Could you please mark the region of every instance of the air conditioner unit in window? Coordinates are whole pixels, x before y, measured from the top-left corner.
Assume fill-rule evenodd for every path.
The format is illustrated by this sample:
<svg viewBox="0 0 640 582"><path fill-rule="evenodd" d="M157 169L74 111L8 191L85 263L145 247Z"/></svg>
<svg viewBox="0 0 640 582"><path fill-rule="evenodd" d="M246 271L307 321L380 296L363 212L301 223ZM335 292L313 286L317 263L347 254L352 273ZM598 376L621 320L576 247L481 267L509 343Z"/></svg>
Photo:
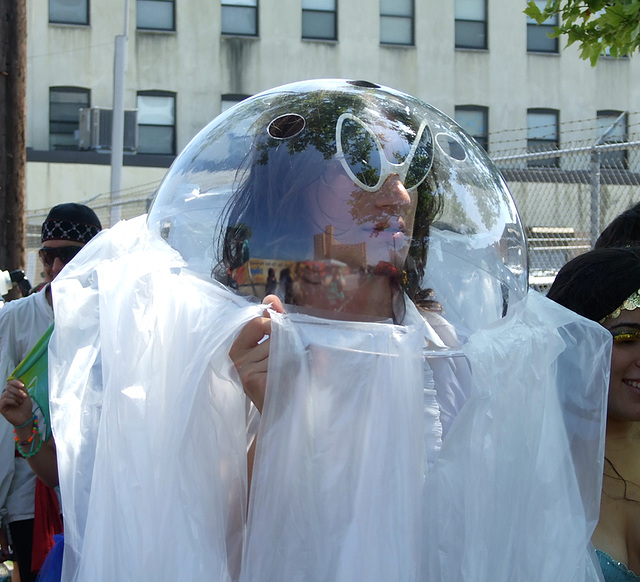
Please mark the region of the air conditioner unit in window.
<svg viewBox="0 0 640 582"><path fill-rule="evenodd" d="M79 149L86 150L95 150L101 152L111 152L113 109L94 107L91 108L80 108L79 113ZM137 110L126 110L124 121L124 143L123 148L125 153L133 153L137 152L138 139Z"/></svg>

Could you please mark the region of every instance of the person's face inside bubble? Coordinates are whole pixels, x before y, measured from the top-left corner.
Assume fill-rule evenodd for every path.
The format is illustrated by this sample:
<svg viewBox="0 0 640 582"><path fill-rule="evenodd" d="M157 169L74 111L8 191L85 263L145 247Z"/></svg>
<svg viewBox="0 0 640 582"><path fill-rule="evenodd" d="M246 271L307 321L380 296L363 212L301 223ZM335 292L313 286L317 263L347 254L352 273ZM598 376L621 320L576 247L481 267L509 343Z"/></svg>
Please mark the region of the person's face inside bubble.
<svg viewBox="0 0 640 582"><path fill-rule="evenodd" d="M236 225L246 223L251 234L248 240L252 255L259 259L278 259L298 263L286 303L339 313L401 320L403 316L402 289L405 263L411 246L419 192L430 171L433 157L432 134L425 121L411 119L404 109L393 114L364 109L360 114L342 113L331 127L306 127L302 117L292 113L276 117L266 129L273 141L254 151L252 170L238 192L229 222ZM332 280L327 269L338 264L343 271L342 277ZM236 282L235 261L228 259L227 276ZM227 233L225 242L231 258L233 238ZM241 279L238 285L249 288Z"/></svg>
<svg viewBox="0 0 640 582"><path fill-rule="evenodd" d="M417 201L417 189L429 172L432 160L431 133L424 122L416 132L398 122L380 117L371 120L371 126L354 115L347 113L340 116L336 126L337 155L327 166L316 192L318 208L314 218L320 228L333 227L336 242L346 244L365 244L367 265L375 266L382 262L402 268L410 246Z"/></svg>
<svg viewBox="0 0 640 582"><path fill-rule="evenodd" d="M367 264L375 266L381 262L391 263L398 268L402 268L409 249L417 200L416 188L408 191L397 174L387 176L379 189L373 192L365 191L348 176L339 164L332 162L317 189L317 212L315 219L319 227L333 226L335 242L346 244L365 244Z"/></svg>

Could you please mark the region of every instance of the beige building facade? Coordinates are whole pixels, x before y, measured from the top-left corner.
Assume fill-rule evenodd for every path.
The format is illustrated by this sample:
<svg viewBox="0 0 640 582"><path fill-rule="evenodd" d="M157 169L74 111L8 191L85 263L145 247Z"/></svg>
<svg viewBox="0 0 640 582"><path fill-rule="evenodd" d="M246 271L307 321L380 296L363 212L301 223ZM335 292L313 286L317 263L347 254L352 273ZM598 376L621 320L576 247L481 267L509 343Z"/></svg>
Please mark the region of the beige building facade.
<svg viewBox="0 0 640 582"><path fill-rule="evenodd" d="M523 0L196 0L28 0L27 127L27 205L30 210L43 209L63 201L106 201L110 195L109 134L102 126L93 147L82 134L78 110L113 107L115 37L128 31L124 102L125 110L137 110L137 120L126 122L125 139L137 133L137 150L125 151L121 185L122 193L139 193L142 197L154 190L175 157L201 128L228 106L243 98L284 83L320 77L365 79L413 94L457 119L495 158L516 150L562 147L576 140L597 140L600 129L618 120L616 135L636 140L640 91L640 74L638 58L602 58L596 68L579 59L577 48L546 38L546 29L527 23Z"/></svg>

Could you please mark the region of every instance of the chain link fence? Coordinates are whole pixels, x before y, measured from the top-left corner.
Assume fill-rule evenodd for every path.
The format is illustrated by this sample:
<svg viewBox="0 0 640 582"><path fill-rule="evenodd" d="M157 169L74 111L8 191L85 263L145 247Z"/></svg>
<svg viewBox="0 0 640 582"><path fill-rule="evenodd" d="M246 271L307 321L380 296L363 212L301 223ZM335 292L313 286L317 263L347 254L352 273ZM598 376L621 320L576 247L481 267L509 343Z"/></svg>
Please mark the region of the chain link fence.
<svg viewBox="0 0 640 582"><path fill-rule="evenodd" d="M494 161L501 171L514 198L524 224L529 246L530 284L543 291L551 284L559 268L570 259L592 248L601 231L620 213L640 201L640 141L604 144L575 143L568 147L532 153L524 152L494 157Z"/></svg>
<svg viewBox="0 0 640 582"><path fill-rule="evenodd" d="M492 155L493 160L501 171L510 189L520 213L529 245L530 284L543 292L551 283L558 270L566 261L591 248L602 229L616 216L640 200L640 142L595 143L591 140L573 143L562 148L532 153L522 149ZM114 205L110 193L104 193L83 201L95 210L104 226L110 226L114 221L114 217L126 219L146 213L158 183L151 183L120 192ZM27 275L35 284L40 280L37 253L40 243L40 227L49 209L28 211L27 244L28 254Z"/></svg>

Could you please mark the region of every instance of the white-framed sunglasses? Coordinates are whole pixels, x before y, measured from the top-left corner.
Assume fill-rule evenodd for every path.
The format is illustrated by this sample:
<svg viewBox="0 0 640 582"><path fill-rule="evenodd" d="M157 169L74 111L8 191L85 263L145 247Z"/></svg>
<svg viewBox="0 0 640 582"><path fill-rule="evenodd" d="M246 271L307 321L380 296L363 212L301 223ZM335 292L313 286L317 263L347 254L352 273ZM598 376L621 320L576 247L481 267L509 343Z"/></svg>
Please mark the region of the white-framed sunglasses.
<svg viewBox="0 0 640 582"><path fill-rule="evenodd" d="M336 125L336 159L339 159L347 175L362 189L369 192L376 192L389 176L396 173L407 190L415 189L425 180L431 168L433 160L433 140L431 132L425 120L421 123L413 143L407 155L402 163L396 164L388 161L378 136L361 119L350 113L343 113L338 119Z"/></svg>

